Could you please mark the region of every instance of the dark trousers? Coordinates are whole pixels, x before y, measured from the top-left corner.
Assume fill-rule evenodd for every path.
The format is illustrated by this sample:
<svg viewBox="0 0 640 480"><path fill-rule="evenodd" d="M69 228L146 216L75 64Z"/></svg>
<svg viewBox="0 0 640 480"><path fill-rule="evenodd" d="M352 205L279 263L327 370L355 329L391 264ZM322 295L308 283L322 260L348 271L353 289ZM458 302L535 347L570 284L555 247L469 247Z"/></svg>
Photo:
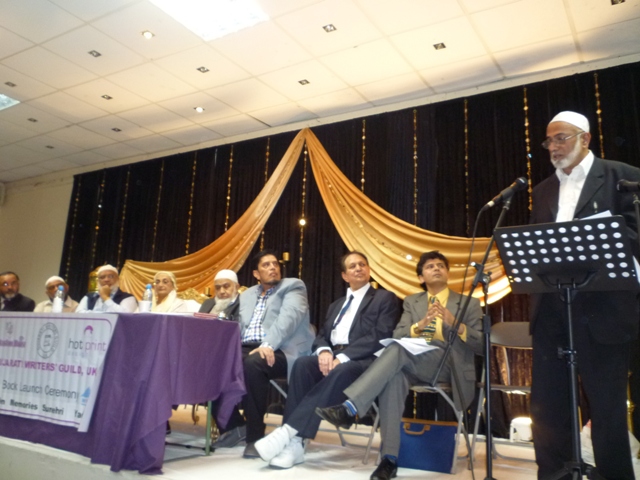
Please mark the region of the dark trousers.
<svg viewBox="0 0 640 480"><path fill-rule="evenodd" d="M315 407L326 407L344 402L347 398L343 391L364 372L365 368L360 361L351 361L338 365L325 377L319 369L317 355L298 357L294 364L289 382L288 395L284 413L283 422L298 430L298 436L304 438L315 438L321 419L315 412Z"/></svg>
<svg viewBox="0 0 640 480"><path fill-rule="evenodd" d="M287 360L285 354L280 350L275 351L275 362L273 366L269 367L266 361L258 353L248 354L260 345L242 345L243 366L245 382L247 393L242 400L244 412L244 418L240 413L237 406L234 410L227 425L219 430L223 433L232 429L246 424L247 428L246 442L256 442L264 436L266 426L264 420L268 405L268 397L271 379L287 378ZM212 409L212 415L217 419L218 402L213 402Z"/></svg>
<svg viewBox="0 0 640 480"><path fill-rule="evenodd" d="M630 344L600 344L591 335L585 317L574 318L574 346L577 352L577 363L582 385L588 400L592 426L592 438L597 471L608 480L634 480L626 418L626 405L627 378ZM572 458L569 373L566 358L558 358L558 346L567 347L568 343L564 315L537 317L533 339L533 365L531 402L532 428L538 471L538 479L542 479L559 470Z"/></svg>

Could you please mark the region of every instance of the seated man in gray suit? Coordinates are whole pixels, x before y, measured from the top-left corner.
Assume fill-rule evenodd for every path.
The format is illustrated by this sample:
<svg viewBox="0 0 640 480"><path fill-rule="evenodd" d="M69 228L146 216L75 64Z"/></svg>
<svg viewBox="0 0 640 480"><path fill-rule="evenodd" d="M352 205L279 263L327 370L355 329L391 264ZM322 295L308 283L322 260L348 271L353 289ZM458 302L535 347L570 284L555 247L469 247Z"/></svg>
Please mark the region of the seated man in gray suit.
<svg viewBox="0 0 640 480"><path fill-rule="evenodd" d="M371 476L371 480L387 480L395 477L397 472L397 458L400 447L400 425L406 397L412 384L431 382L443 355L450 329L455 321L454 313L466 298L448 289L449 265L445 256L435 250L422 254L417 266L418 277L425 292L408 296L404 301L402 317L393 334L393 338L412 337L423 337L428 344L439 347L414 356L397 343L390 344L378 359L344 392L348 400L342 404L330 407L316 409L316 413L334 425L349 429L357 412L366 413L375 399L379 397L382 445L382 460ZM473 399L476 378L474 362L474 354L482 354L481 309L478 299L472 299L457 333L459 337L453 344L452 351L440 375L439 381L452 382L454 401L459 408L466 408ZM452 369L460 382L460 391L452 380Z"/></svg>
<svg viewBox="0 0 640 480"><path fill-rule="evenodd" d="M241 329L242 349L245 383L247 394L243 397L244 419L236 409L227 426L227 437L235 437L237 442L242 439L242 430L246 428L246 445L243 456L247 458L259 458L254 443L264 436L265 429L264 416L266 412L270 380L287 377L295 361L299 356L309 354L314 335L310 323L306 287L301 280L294 278L281 278L280 264L274 251L265 250L258 253L252 260L253 275L261 283L250 288L240 295L239 317Z"/></svg>
<svg viewBox="0 0 640 480"><path fill-rule="evenodd" d="M219 271L214 278L214 284L215 296L204 301L198 313L209 313L216 316L220 319L234 320L238 320L239 300L239 295L238 291L239 287L237 275L233 270L224 269Z"/></svg>
<svg viewBox="0 0 640 480"><path fill-rule="evenodd" d="M315 439L321 419L314 414L315 408L333 405L346 399L343 390L359 377L376 358L374 353L381 349L380 340L391 336L400 315L400 303L396 295L389 291L373 289L370 285L370 270L366 256L358 252L350 252L341 258L342 278L348 283L347 294L331 304L324 324L313 345L314 354L298 358L295 362L289 383L288 396L284 412L283 425L255 444L262 459L269 462L270 467L289 468L304 461L303 439Z"/></svg>

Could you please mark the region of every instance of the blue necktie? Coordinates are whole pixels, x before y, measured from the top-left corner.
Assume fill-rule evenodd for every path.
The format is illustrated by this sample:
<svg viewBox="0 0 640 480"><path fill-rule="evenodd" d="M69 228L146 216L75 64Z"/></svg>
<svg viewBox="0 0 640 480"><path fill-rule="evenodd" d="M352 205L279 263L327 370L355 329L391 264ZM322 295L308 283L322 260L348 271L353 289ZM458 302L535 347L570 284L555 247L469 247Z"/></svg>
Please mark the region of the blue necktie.
<svg viewBox="0 0 640 480"><path fill-rule="evenodd" d="M354 297L352 293L349 298L347 302L341 310L336 320L333 325L334 328L337 327L343 318L346 312L349 308Z"/></svg>

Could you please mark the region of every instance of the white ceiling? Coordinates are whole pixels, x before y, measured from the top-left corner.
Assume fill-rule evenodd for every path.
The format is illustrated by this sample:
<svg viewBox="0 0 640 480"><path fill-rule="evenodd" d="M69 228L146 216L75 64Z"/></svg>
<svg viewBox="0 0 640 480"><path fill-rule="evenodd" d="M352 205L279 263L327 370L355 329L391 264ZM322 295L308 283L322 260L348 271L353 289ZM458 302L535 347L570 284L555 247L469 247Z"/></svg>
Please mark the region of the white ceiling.
<svg viewBox="0 0 640 480"><path fill-rule="evenodd" d="M418 104L442 94L606 59L615 59L640 53L640 0L629 0L617 5L605 0L258 0L271 20L219 39L206 43L146 0L0 0L0 92L22 102L0 112L0 182L10 182L66 170L97 168L110 163L139 160L226 142L227 138L291 124L316 123L321 119L411 100ZM332 23L338 30L327 34L321 27ZM149 41L140 35L144 29L156 35ZM435 50L436 43L445 43L446 49ZM195 106L204 106L204 113L195 113ZM204 74L196 69L203 66L210 70ZM93 49L102 56L90 56Z"/></svg>

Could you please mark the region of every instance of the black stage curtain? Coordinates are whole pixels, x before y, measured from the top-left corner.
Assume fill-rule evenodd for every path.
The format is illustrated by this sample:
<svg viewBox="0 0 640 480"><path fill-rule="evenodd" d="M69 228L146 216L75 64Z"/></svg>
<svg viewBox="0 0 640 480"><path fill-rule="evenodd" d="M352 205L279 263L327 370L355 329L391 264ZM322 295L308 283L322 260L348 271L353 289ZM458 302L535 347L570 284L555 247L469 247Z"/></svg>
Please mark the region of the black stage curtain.
<svg viewBox="0 0 640 480"><path fill-rule="evenodd" d="M547 153L540 145L548 122L559 110L574 110L586 114L591 123L593 153L640 167L640 62L428 105L320 126L313 129L333 160L355 185L361 186L364 143L364 192L375 202L394 215L420 227L448 235L469 236L479 208L516 178L528 175L534 186L553 172ZM297 132L290 132L75 176L60 273L66 276L73 296L79 298L85 293L89 271L106 262L122 267L125 260L160 261L179 257L204 247L224 232L231 154L233 158L227 225L232 225L250 204L264 184L267 148L269 152L268 171L270 175ZM265 228L264 247L289 252L291 260L286 267L288 277L301 275L308 288L313 323L319 326L330 303L345 292L337 260L346 250L323 205L309 165L307 166L305 212L301 211L304 171L302 159ZM528 298L510 295L491 307L493 321L528 320ZM516 195L504 225L528 223L529 196L524 192ZM517 352L511 356L512 374L517 381L530 381L530 357ZM477 235L489 237L500 212L496 207L481 218ZM505 418L528 412L527 400L513 400ZM635 358L631 394L640 397L640 381L636 380L640 359ZM414 132L417 157L417 210L414 216ZM242 285L255 284L248 265L238 273ZM305 228L301 262L300 230L297 219L304 213L308 223ZM602 121L602 135L597 120L598 98ZM525 117L529 122L529 138L525 133ZM527 154L527 139L530 145L530 158Z"/></svg>

